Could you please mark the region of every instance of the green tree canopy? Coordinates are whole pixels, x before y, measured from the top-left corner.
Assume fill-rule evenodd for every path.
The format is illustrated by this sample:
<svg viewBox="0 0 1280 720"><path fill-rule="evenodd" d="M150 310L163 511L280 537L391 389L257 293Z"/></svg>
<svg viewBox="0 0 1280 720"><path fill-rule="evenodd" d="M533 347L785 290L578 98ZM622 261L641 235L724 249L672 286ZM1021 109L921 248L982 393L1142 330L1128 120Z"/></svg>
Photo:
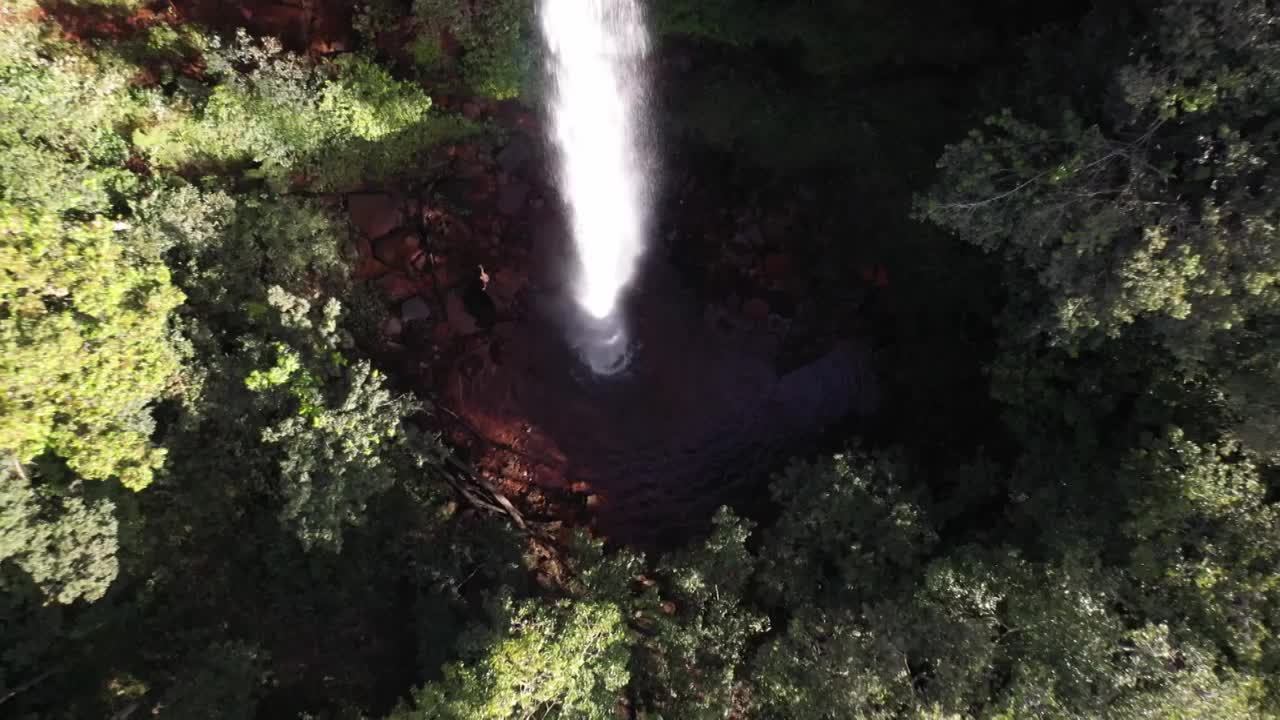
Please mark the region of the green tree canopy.
<svg viewBox="0 0 1280 720"><path fill-rule="evenodd" d="M4 312L0 319L0 445L24 464L49 451L66 461L71 470L88 479L117 478L132 490L146 487L165 455L151 444L147 406L165 391L179 371L178 357L169 341L168 316L183 298L170 284L168 268L130 256L107 220L84 223L62 220L51 214L0 205L0 292Z"/></svg>

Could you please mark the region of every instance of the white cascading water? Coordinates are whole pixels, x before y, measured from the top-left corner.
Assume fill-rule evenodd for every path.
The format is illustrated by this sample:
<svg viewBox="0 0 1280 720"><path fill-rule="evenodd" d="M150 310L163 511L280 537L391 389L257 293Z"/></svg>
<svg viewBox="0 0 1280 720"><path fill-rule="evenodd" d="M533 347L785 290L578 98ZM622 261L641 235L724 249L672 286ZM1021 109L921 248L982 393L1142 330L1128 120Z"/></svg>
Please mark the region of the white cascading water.
<svg viewBox="0 0 1280 720"><path fill-rule="evenodd" d="M560 190L570 213L570 226L579 261L579 274L575 283L575 299L582 312L580 336L574 339L587 363L598 373L611 373L625 365L628 341L618 304L634 272L644 246L648 185L640 141L645 119L644 57L648 50L648 40L637 0L540 0L541 28L549 53L552 84L549 109L554 143L558 152Z"/></svg>

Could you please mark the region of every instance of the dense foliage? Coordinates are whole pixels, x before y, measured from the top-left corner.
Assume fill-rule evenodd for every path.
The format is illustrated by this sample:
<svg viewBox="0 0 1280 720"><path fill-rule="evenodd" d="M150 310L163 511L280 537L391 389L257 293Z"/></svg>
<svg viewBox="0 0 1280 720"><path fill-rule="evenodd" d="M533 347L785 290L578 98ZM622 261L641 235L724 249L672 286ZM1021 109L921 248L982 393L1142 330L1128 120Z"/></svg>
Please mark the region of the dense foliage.
<svg viewBox="0 0 1280 720"><path fill-rule="evenodd" d="M774 474L767 501L719 510L704 534L650 556L564 532L550 551L501 517L464 510L454 490L466 468L420 421L432 399L401 394L356 341L368 323L352 280L353 232L329 193L409 178L441 180L441 146L496 131L432 101L446 94L538 103L533 7L517 0L368 2L354 12L355 50L324 54L183 22L162 3L108 0L39 4L18 0L0 10L0 715L22 718L740 718L1256 718L1280 716L1280 154L1280 11L1271 0L1155 0L1086 4L882 2L654 1L664 133L680 168L723 190L748 177L752 199L795 185L823 212L785 246L817 267L811 292L836 299L868 255L896 263L894 317L876 324L889 404L865 438L843 437ZM148 20L94 36L67 18L144 17Z"/></svg>

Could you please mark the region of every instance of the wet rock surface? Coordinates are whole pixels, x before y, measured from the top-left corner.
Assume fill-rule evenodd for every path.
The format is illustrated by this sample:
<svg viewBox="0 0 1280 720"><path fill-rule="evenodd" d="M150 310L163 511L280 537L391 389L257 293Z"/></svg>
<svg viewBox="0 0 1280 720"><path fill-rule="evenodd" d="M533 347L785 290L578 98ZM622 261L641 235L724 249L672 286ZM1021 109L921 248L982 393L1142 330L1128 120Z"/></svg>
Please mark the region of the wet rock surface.
<svg viewBox="0 0 1280 720"><path fill-rule="evenodd" d="M400 320L405 324L417 321L424 321L432 317L432 312L427 302L422 298L418 296L414 296L405 301L401 306L400 313Z"/></svg>

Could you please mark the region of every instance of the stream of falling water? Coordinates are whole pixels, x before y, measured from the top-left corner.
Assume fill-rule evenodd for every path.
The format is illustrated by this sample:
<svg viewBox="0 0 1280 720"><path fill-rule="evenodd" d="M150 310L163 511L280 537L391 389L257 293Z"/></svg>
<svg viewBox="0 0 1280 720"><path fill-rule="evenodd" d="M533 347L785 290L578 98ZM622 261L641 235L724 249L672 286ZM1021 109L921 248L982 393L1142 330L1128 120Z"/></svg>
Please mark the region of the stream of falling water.
<svg viewBox="0 0 1280 720"><path fill-rule="evenodd" d="M640 139L646 123L644 60L649 43L637 0L540 0L541 28L549 53L552 84L549 104L552 138L558 152L560 190L570 212L570 228L580 264L575 284L575 299L581 311L580 333L574 340L588 365L598 373L614 372L626 364L628 339L618 304L644 249L648 181Z"/></svg>

